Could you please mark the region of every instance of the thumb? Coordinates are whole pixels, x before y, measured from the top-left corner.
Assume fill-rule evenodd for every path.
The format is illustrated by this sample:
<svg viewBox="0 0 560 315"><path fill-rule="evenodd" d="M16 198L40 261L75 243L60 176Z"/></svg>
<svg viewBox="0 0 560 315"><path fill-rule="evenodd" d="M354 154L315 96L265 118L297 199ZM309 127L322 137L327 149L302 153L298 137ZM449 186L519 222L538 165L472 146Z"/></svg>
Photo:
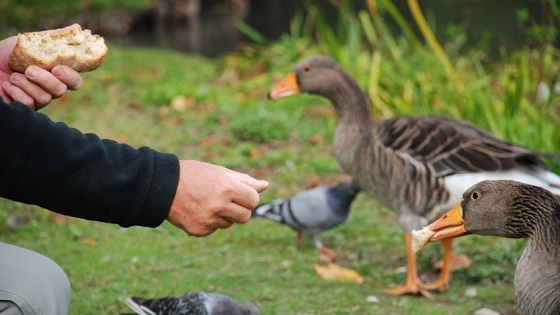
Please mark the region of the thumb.
<svg viewBox="0 0 560 315"><path fill-rule="evenodd" d="M76 23L69 26L67 26L63 28L56 29L49 31L45 31L47 32L60 33L64 33L70 31L71 29L75 29L80 30L82 29L80 25Z"/></svg>

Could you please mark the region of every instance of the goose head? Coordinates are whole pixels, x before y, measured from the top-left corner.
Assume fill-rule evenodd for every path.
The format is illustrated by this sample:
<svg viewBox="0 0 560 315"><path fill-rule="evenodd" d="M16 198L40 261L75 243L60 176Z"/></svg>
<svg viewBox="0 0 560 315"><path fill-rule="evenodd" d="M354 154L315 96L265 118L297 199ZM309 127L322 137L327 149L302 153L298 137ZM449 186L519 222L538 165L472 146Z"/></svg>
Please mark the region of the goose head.
<svg viewBox="0 0 560 315"><path fill-rule="evenodd" d="M469 234L490 235L511 238L530 238L540 229L547 226L552 219L559 216L557 203L555 197L547 190L539 187L508 180L482 181L468 189L463 195L463 199L454 208L430 225L429 229L435 233L429 241L438 241L444 239L457 237Z"/></svg>
<svg viewBox="0 0 560 315"><path fill-rule="evenodd" d="M320 95L330 98L331 92L344 83L344 75L345 73L335 61L329 57L320 55L306 58L301 60L295 65L290 73L274 86L268 96L270 100L275 100L302 93L303 92Z"/></svg>
<svg viewBox="0 0 560 315"><path fill-rule="evenodd" d="M367 96L360 87L354 78L340 67L332 58L320 55L316 55L302 59L293 67L292 71L272 88L268 95L269 99L276 100L303 93L319 95L327 98L331 101L338 112L341 120L352 124L368 126L372 124L371 111L371 105Z"/></svg>

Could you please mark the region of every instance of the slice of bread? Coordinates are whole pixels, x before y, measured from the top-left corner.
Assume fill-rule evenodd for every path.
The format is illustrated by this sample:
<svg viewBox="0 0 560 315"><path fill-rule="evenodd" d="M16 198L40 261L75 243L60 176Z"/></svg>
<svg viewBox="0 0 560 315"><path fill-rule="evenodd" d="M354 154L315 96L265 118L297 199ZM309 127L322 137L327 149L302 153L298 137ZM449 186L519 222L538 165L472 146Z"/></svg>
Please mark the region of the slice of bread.
<svg viewBox="0 0 560 315"><path fill-rule="evenodd" d="M430 239L435 233L435 232L429 229L429 226L427 226L420 230L414 230L410 233L412 233L412 242L411 246L414 253L417 253L422 247L428 243Z"/></svg>
<svg viewBox="0 0 560 315"><path fill-rule="evenodd" d="M51 70L55 65L66 65L79 72L92 71L102 65L108 50L103 38L98 35L92 35L90 30L84 30L72 29L68 32L64 33L42 32L24 33L18 35L18 39L9 61L10 67L15 71L23 73L28 66L35 65L47 70Z"/></svg>

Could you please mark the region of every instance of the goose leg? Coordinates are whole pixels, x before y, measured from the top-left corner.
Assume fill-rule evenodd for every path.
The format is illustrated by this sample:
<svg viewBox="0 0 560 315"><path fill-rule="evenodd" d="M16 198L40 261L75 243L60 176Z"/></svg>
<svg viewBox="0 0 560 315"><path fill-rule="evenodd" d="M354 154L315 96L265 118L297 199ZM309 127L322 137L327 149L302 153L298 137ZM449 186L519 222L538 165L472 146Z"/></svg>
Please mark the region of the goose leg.
<svg viewBox="0 0 560 315"><path fill-rule="evenodd" d="M425 285L425 288L429 290L438 289L441 291L446 291L449 287L449 281L452 264L451 263L452 257L453 239L446 239L441 241L444 249L443 263L441 269L439 277L433 282Z"/></svg>
<svg viewBox="0 0 560 315"><path fill-rule="evenodd" d="M430 298L432 295L428 292L418 276L417 270L416 259L416 254L412 250L411 246L412 240L412 236L410 232L405 235L405 244L407 255L407 276L405 284L397 287L383 290L383 292L394 295L413 294L420 294L426 297Z"/></svg>

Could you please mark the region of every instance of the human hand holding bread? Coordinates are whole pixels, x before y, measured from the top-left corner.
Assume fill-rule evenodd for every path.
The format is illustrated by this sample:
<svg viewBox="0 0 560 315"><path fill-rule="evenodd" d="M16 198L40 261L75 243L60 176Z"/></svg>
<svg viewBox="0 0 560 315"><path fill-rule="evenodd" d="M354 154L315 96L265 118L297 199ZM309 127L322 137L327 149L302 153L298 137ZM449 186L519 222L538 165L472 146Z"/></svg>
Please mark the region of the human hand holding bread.
<svg viewBox="0 0 560 315"><path fill-rule="evenodd" d="M51 100L62 96L68 90L78 90L82 84L82 79L78 71L90 71L100 66L107 52L107 48L102 38L92 34L87 30L82 31L78 23L64 28L42 32L20 34L0 41L0 96L7 102L17 100L32 108L37 110L49 104Z"/></svg>

